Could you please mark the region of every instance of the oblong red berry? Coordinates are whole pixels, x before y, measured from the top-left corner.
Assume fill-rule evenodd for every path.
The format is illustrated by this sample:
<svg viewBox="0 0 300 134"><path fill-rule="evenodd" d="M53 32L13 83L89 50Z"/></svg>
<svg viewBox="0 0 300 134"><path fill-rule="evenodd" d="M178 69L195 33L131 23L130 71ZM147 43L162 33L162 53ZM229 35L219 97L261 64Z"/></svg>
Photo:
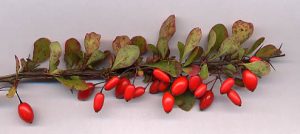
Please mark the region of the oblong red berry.
<svg viewBox="0 0 300 134"><path fill-rule="evenodd" d="M134 96L135 91L135 87L134 86L130 84L131 85L127 85L127 86L124 93L124 98L127 102L131 100Z"/></svg>
<svg viewBox="0 0 300 134"><path fill-rule="evenodd" d="M251 62L261 61L261 58L254 56L252 56L249 60L249 62L253 63Z"/></svg>
<svg viewBox="0 0 300 134"><path fill-rule="evenodd" d="M152 94L158 93L159 89L158 91L159 82L160 84L159 80L154 80L151 85L150 88L149 92Z"/></svg>
<svg viewBox="0 0 300 134"><path fill-rule="evenodd" d="M170 94L172 93L166 92L165 92L162 99L162 105L165 112L168 113L172 111L175 101L175 98Z"/></svg>
<svg viewBox="0 0 300 134"><path fill-rule="evenodd" d="M205 84L201 84L201 85L197 87L194 93L194 96L197 98L199 98L203 96L207 90L207 85Z"/></svg>
<svg viewBox="0 0 300 134"><path fill-rule="evenodd" d="M19 104L18 107L18 113L20 118L24 121L28 123L32 123L34 118L34 113L31 107L28 103L24 102L23 102Z"/></svg>
<svg viewBox="0 0 300 134"><path fill-rule="evenodd" d="M145 88L143 87L136 87L135 90L134 94L134 98L142 96L145 92Z"/></svg>
<svg viewBox="0 0 300 134"><path fill-rule="evenodd" d="M98 112L102 109L104 102L105 97L104 94L99 92L99 93L96 94L94 98L94 102L93 107L95 112Z"/></svg>
<svg viewBox="0 0 300 134"><path fill-rule="evenodd" d="M117 86L118 83L120 79L118 76L113 76L112 78L108 80L104 86L104 89L108 91L109 90L110 90L116 86Z"/></svg>
<svg viewBox="0 0 300 134"><path fill-rule="evenodd" d="M190 91L192 91L192 92L196 90L197 87L202 84L202 81L200 76L196 75L195 76L191 76L189 79L189 85L188 83Z"/></svg>
<svg viewBox="0 0 300 134"><path fill-rule="evenodd" d="M122 99L124 97L124 93L126 86L130 84L130 83L129 79L128 79L124 77L122 78L121 78L117 86L116 87L115 94L116 98Z"/></svg>
<svg viewBox="0 0 300 134"><path fill-rule="evenodd" d="M248 70L244 70L242 74L243 84L244 82L245 87L249 90L253 92L256 88L258 83L258 79L256 75L250 71Z"/></svg>
<svg viewBox="0 0 300 134"><path fill-rule="evenodd" d="M177 77L179 78L175 79L171 87L171 89L172 95L176 96L180 95L184 93L188 87L188 81L186 77L184 76L180 76L182 77Z"/></svg>
<svg viewBox="0 0 300 134"><path fill-rule="evenodd" d="M200 99L200 101L199 106L200 110L204 110L208 108L212 103L214 99L214 95L212 91L208 90L210 91L206 91L206 92Z"/></svg>
<svg viewBox="0 0 300 134"><path fill-rule="evenodd" d="M78 100L82 100L82 101L86 100L91 96L94 91L95 87L93 83L86 83L88 88L86 90L78 91L77 96Z"/></svg>
<svg viewBox="0 0 300 134"><path fill-rule="evenodd" d="M166 90L168 88L169 84L170 83L166 83L161 81L160 83L159 81L158 90L162 92Z"/></svg>
<svg viewBox="0 0 300 134"><path fill-rule="evenodd" d="M234 85L235 82L233 78L227 78L221 85L220 89L220 93L223 94L228 93Z"/></svg>
<svg viewBox="0 0 300 134"><path fill-rule="evenodd" d="M242 102L241 103L241 99L239 95L236 91L232 89L233 90L230 90L227 94L228 97L235 105L240 106L241 106Z"/></svg>
<svg viewBox="0 0 300 134"><path fill-rule="evenodd" d="M169 83L170 81L170 77L164 72L159 69L154 69L153 72L153 76L157 79L164 82Z"/></svg>

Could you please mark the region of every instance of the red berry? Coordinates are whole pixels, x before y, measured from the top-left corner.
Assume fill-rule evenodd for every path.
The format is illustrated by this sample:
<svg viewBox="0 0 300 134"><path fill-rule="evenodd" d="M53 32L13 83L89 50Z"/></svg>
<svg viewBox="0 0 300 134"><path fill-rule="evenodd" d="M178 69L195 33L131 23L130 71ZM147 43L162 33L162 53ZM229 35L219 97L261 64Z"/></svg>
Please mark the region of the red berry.
<svg viewBox="0 0 300 134"><path fill-rule="evenodd" d="M158 87L160 82L158 81L160 80L154 80L151 85L150 88L149 92L152 94L158 93Z"/></svg>
<svg viewBox="0 0 300 134"><path fill-rule="evenodd" d="M93 83L86 83L88 88L86 90L78 91L78 92L77 96L78 100L82 100L82 101L86 100L91 96L94 91L95 87Z"/></svg>
<svg viewBox="0 0 300 134"><path fill-rule="evenodd" d="M99 92L99 93L96 94L94 98L94 106L93 104L94 110L95 112L99 112L102 108L104 103L104 98L105 98L104 94Z"/></svg>
<svg viewBox="0 0 300 134"><path fill-rule="evenodd" d="M200 110L204 110L209 107L212 103L214 99L214 95L212 91L208 90L210 91L206 91L206 93L201 97L199 105L200 109Z"/></svg>
<svg viewBox="0 0 300 134"><path fill-rule="evenodd" d="M194 93L194 96L197 98L199 98L203 96L207 90L207 85L205 84L200 84L202 85L198 86L198 89L197 87Z"/></svg>
<svg viewBox="0 0 300 134"><path fill-rule="evenodd" d="M171 112L174 105L175 101L174 97L170 94L172 93L166 92L165 92L162 99L162 105L164 109L165 112L167 113Z"/></svg>
<svg viewBox="0 0 300 134"><path fill-rule="evenodd" d="M142 96L145 92L145 88L143 87L136 87L135 90L134 94L134 98Z"/></svg>
<svg viewBox="0 0 300 134"><path fill-rule="evenodd" d="M134 97L135 91L135 87L134 86L130 84L131 85L127 85L127 87L125 89L124 95L124 99L128 102L129 101Z"/></svg>
<svg viewBox="0 0 300 134"><path fill-rule="evenodd" d="M242 103L239 95L236 91L232 89L233 90L230 90L227 94L228 97L235 105L240 106L241 106L241 102Z"/></svg>
<svg viewBox="0 0 300 134"><path fill-rule="evenodd" d="M254 56L252 56L249 60L249 62L253 63L251 62L261 61L261 58Z"/></svg>
<svg viewBox="0 0 300 134"><path fill-rule="evenodd" d="M19 104L18 108L18 112L21 119L28 123L32 123L34 118L34 113L31 107L28 103L24 102L23 102Z"/></svg>
<svg viewBox="0 0 300 134"><path fill-rule="evenodd" d="M112 78L108 80L104 86L104 89L108 91L109 90L110 90L116 86L117 86L118 82L119 84L120 78L117 76L113 76Z"/></svg>
<svg viewBox="0 0 300 134"><path fill-rule="evenodd" d="M190 76L189 83L189 87L190 91L194 92L198 86L202 84L202 80L201 80L200 76L196 75L191 77Z"/></svg>
<svg viewBox="0 0 300 134"><path fill-rule="evenodd" d="M170 83L166 83L161 81L160 83L159 81L158 90L162 92L166 90L168 88L169 84Z"/></svg>
<svg viewBox="0 0 300 134"><path fill-rule="evenodd" d="M235 82L233 78L227 78L221 85L220 89L220 93L223 94L228 93L234 85Z"/></svg>
<svg viewBox="0 0 300 134"><path fill-rule="evenodd" d="M244 70L242 74L243 84L244 82L245 87L249 90L253 92L256 88L258 83L258 79L257 76L250 71L248 70Z"/></svg>
<svg viewBox="0 0 300 134"><path fill-rule="evenodd" d="M164 82L169 83L170 81L170 77L164 72L159 69L154 69L153 72L153 76L159 80Z"/></svg>
<svg viewBox="0 0 300 134"><path fill-rule="evenodd" d="M175 79L171 87L172 95L176 96L180 95L184 93L188 87L188 81L186 77L184 76L180 76L182 77L177 77L179 78Z"/></svg>
<svg viewBox="0 0 300 134"><path fill-rule="evenodd" d="M127 78L123 77L124 78L121 78L117 86L116 87L115 94L116 98L122 99L124 97L124 93L125 89L127 86L128 84L129 86L130 82Z"/></svg>

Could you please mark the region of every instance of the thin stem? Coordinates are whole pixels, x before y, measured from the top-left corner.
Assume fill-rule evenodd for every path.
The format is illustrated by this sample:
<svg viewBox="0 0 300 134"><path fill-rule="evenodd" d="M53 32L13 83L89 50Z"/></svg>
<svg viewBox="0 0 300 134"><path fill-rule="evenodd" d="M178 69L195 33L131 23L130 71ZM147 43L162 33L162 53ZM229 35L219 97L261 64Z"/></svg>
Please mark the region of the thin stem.
<svg viewBox="0 0 300 134"><path fill-rule="evenodd" d="M16 89L16 94L21 105L22 102L23 103Z"/></svg>

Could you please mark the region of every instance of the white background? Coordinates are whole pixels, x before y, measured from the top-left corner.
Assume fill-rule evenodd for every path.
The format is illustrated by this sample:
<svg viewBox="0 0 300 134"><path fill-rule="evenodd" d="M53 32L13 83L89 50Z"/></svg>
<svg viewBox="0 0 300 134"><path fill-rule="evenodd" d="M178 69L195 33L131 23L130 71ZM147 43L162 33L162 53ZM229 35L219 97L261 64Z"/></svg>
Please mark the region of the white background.
<svg viewBox="0 0 300 134"><path fill-rule="evenodd" d="M165 114L161 106L161 95L153 95L147 94L140 98L127 103L123 100L116 100L111 93L106 93L105 105L102 111L97 114L92 111L92 100L81 102L64 87L56 83L24 83L19 86L19 92L23 100L31 104L35 113L35 119L33 125L28 125L19 119L17 111L18 102L16 97L9 99L5 97L6 92L0 92L0 131L5 134L14 133L22 134L43 133L79 133L132 133L149 133L153 134L164 133L200 133L261 134L265 133L280 134L299 134L300 115L299 64L298 58L300 49L299 44L300 28L300 2L296 0L270 0L226 1L222 0L216 1L209 0L203 1L195 1L172 0L155 2L154 0L150 1L132 0L127 1L119 0L110 0L106 1L92 0L87 1L61 0L38 1L34 0L0 0L0 75L14 73L14 57L15 53L20 57L25 57L32 52L34 41L40 37L48 37L53 41L59 41L63 44L69 37L74 37L83 42L85 33L94 31L102 35L101 44L101 50L110 48L112 40L118 35L143 35L151 43L156 43L158 31L162 22L171 14L176 14L177 31L170 44L173 56L177 53L176 46L177 41L184 41L190 30L195 27L201 27L204 34L201 45L205 44L207 40L207 34L212 26L217 23L223 23L230 29L232 23L239 19L252 22L255 27L254 35L246 44L250 44L256 39L262 36L266 37L265 44L272 43L278 46L283 43L283 51L288 56L272 61L277 70L260 80L258 88L253 94L244 89L238 90L244 103L241 108L235 106L224 96L217 95L214 104L204 112L199 111L198 104L189 112L185 112L176 107L170 114Z"/></svg>

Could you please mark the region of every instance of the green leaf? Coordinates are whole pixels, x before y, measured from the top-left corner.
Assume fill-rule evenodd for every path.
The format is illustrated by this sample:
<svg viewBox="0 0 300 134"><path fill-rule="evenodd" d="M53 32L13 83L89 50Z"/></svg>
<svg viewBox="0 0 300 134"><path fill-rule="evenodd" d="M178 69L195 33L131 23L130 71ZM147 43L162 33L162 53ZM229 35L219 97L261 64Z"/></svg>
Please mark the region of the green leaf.
<svg viewBox="0 0 300 134"><path fill-rule="evenodd" d="M276 48L275 46L270 44L271 45L267 45L258 50L256 54L255 55L255 56L263 58L268 58L274 56L280 55L281 54L281 50Z"/></svg>
<svg viewBox="0 0 300 134"><path fill-rule="evenodd" d="M183 61L184 59L184 57L185 59L192 50L193 52L193 49L197 46L198 46L199 43L201 39L202 35L201 29L197 27L197 28L192 29L192 30L189 34L186 40L186 41L183 54L182 59Z"/></svg>
<svg viewBox="0 0 300 134"><path fill-rule="evenodd" d="M235 78L234 81L235 79L235 85L242 87L244 87L244 85L243 80L239 78Z"/></svg>
<svg viewBox="0 0 300 134"><path fill-rule="evenodd" d="M247 48L246 55L250 55L251 54L262 44L265 39L266 38L262 37L257 40L255 42L248 50Z"/></svg>
<svg viewBox="0 0 300 134"><path fill-rule="evenodd" d="M51 43L49 39L45 38L41 38L37 40L36 40L34 44L33 59L34 62L37 63L41 63L45 61L49 58L50 54L50 47L49 49L50 43Z"/></svg>
<svg viewBox="0 0 300 134"><path fill-rule="evenodd" d="M200 57L203 52L203 48L199 46L197 46L191 53L187 60L186 61L183 66L185 67L191 64Z"/></svg>
<svg viewBox="0 0 300 134"><path fill-rule="evenodd" d="M182 69L180 63L176 61L170 61L162 60L160 61L155 63L145 64L144 66L152 67L154 68L158 68L165 72L169 74L173 77L175 77L179 76L179 75L182 71Z"/></svg>
<svg viewBox="0 0 300 134"><path fill-rule="evenodd" d="M228 38L226 38L221 45L219 49L218 54L217 54L210 58L210 60L212 60L221 56L229 54L233 54L239 50L240 46L239 42L237 42L234 38L230 37Z"/></svg>
<svg viewBox="0 0 300 134"><path fill-rule="evenodd" d="M121 48L117 54L116 58L112 67L112 70L114 70L127 67L132 65L138 58L140 54L139 48L137 46L133 45L127 45L129 46L125 46Z"/></svg>
<svg viewBox="0 0 300 134"><path fill-rule="evenodd" d="M250 38L250 37L253 33L254 28L252 23L247 22L240 20L239 20L235 22L234 23L232 27L232 34L233 34L232 36L238 41L242 44L244 42L249 38Z"/></svg>
<svg viewBox="0 0 300 134"><path fill-rule="evenodd" d="M175 97L175 104L180 108L185 111L190 111L193 107L195 103L195 99L196 100L193 94L189 91L188 91L183 94Z"/></svg>
<svg viewBox="0 0 300 134"><path fill-rule="evenodd" d="M79 42L74 38L71 38L67 40L65 44L65 49L64 60L66 63L66 65L67 69L71 69L72 67L77 65L79 62L79 61L83 59L83 52L81 51L81 47Z"/></svg>
<svg viewBox="0 0 300 134"><path fill-rule="evenodd" d="M211 42L210 47L212 47L209 52L211 52L215 50L218 50L220 47L223 41L227 38L228 38L228 32L226 28L223 24L217 24L213 26L209 34L209 41ZM214 36L212 32L215 32L216 36L216 41L213 41ZM211 43L215 42L214 43L214 44Z"/></svg>
<svg viewBox="0 0 300 134"><path fill-rule="evenodd" d="M119 50L124 47L128 45L131 45L131 41L129 37L125 35L121 35L123 36L117 36L113 42L112 45L112 47L115 53L118 53Z"/></svg>
<svg viewBox="0 0 300 134"><path fill-rule="evenodd" d="M94 51L92 55L90 57L87 63L87 65L91 65L104 59L106 55L101 51L99 50L95 50L97 51Z"/></svg>
<svg viewBox="0 0 300 134"><path fill-rule="evenodd" d="M95 51L99 49L100 45L100 41L101 35L98 34L94 32L90 32L92 33L87 33L84 40L84 44L86 52L86 55L89 56Z"/></svg>
<svg viewBox="0 0 300 134"><path fill-rule="evenodd" d="M216 44L217 36L216 32L212 29L209 34L208 40L207 51L206 50L205 55L207 55L214 46Z"/></svg>
<svg viewBox="0 0 300 134"><path fill-rule="evenodd" d="M148 51L149 50L155 55L159 55L159 52L157 48L152 44L148 44L147 49L148 47Z"/></svg>
<svg viewBox="0 0 300 134"><path fill-rule="evenodd" d="M143 54L146 52L147 52L147 43L145 38L141 36L136 36L132 38L131 39L131 44L134 45L138 46L140 50L140 53Z"/></svg>
<svg viewBox="0 0 300 134"><path fill-rule="evenodd" d="M68 78L56 77L55 77L60 83L67 87L71 89L82 90L86 90L87 88L87 83L86 85L85 81L81 80L79 76L70 76L70 78L66 79Z"/></svg>
<svg viewBox="0 0 300 134"><path fill-rule="evenodd" d="M253 73L257 75L258 76L262 76L267 75L270 71L270 67L269 63L268 63L264 61L255 61L257 62L247 63L242 64Z"/></svg>
<svg viewBox="0 0 300 134"><path fill-rule="evenodd" d="M159 38L157 45L158 51L159 51L162 58L164 59L166 56L169 50L168 41L167 39L163 38Z"/></svg>
<svg viewBox="0 0 300 134"><path fill-rule="evenodd" d="M159 38L163 38L167 40L167 42L169 41L176 31L175 18L176 20L175 15L170 15L163 23L160 29L159 34Z"/></svg>
<svg viewBox="0 0 300 134"><path fill-rule="evenodd" d="M182 58L184 50L184 44L183 43L179 41L178 44L177 44L180 56L180 63L182 60Z"/></svg>
<svg viewBox="0 0 300 134"><path fill-rule="evenodd" d="M208 78L209 74L208 67L206 63L202 65L200 71L199 76L200 74L200 77L204 80Z"/></svg>
<svg viewBox="0 0 300 134"><path fill-rule="evenodd" d="M49 71L51 72L57 69L57 67L59 64L59 59L61 55L61 52L62 50L60 45L59 42L55 41L57 42L52 42L50 45L50 54L49 67Z"/></svg>

